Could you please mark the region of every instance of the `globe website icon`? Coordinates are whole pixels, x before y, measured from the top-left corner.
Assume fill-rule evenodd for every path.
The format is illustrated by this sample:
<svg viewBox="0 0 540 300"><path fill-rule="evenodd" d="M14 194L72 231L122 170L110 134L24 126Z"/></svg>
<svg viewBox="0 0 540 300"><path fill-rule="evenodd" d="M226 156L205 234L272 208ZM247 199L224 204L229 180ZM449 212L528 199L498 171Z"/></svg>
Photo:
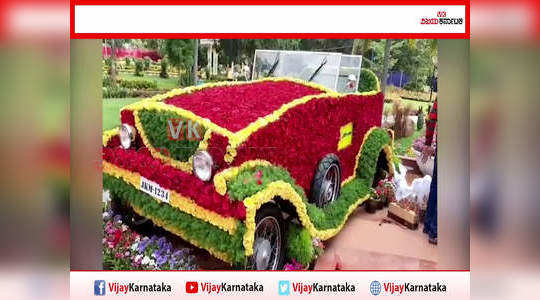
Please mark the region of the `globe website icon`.
<svg viewBox="0 0 540 300"><path fill-rule="evenodd" d="M376 281L372 281L370 285L370 291L372 295L379 295L381 291L381 286L380 282Z"/></svg>

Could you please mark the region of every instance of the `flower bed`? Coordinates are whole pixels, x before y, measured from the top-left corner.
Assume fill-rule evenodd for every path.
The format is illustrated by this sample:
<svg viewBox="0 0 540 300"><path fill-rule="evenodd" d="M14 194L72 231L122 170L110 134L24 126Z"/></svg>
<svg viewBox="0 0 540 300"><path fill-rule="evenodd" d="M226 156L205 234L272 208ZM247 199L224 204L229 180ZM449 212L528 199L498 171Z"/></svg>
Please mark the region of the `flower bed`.
<svg viewBox="0 0 540 300"><path fill-rule="evenodd" d="M122 223L120 215L114 215L110 209L103 213L104 229L104 237L102 241L103 247L103 263L104 269L121 270L193 270L197 269L194 256L189 254L189 249L174 249L171 243L164 237L159 238L155 235L150 238L141 236Z"/></svg>

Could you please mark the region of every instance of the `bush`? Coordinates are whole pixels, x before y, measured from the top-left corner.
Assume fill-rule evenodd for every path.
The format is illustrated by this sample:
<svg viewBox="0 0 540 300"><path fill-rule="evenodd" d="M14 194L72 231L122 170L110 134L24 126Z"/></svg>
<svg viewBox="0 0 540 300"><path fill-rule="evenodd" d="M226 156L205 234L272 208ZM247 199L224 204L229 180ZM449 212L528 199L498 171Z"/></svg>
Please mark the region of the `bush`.
<svg viewBox="0 0 540 300"><path fill-rule="evenodd" d="M148 70L150 69L151 61L149 58L145 58L144 61L144 70Z"/></svg>
<svg viewBox="0 0 540 300"><path fill-rule="evenodd" d="M366 92L370 91L377 90L378 86L378 81L377 77L374 72L366 68L365 68L361 70L360 79L358 85L358 91L361 92Z"/></svg>
<svg viewBox="0 0 540 300"><path fill-rule="evenodd" d="M418 111L417 129L417 130L421 130L424 126L424 116L423 107L420 107Z"/></svg>
<svg viewBox="0 0 540 300"><path fill-rule="evenodd" d="M135 62L135 76L139 76L140 77L144 76L143 71L144 66L143 65L143 61L138 59Z"/></svg>
<svg viewBox="0 0 540 300"><path fill-rule="evenodd" d="M413 91L424 91L424 84L421 82L410 82L404 86L405 91L406 90Z"/></svg>
<svg viewBox="0 0 540 300"><path fill-rule="evenodd" d="M157 89L157 83L155 80L151 80L140 79L136 80L123 80L119 81L119 85L122 87L129 89Z"/></svg>
<svg viewBox="0 0 540 300"><path fill-rule="evenodd" d="M129 57L125 57L125 66L128 67L131 65L131 58Z"/></svg>
<svg viewBox="0 0 540 300"><path fill-rule="evenodd" d="M162 78L169 78L168 71L168 62L167 58L163 58L161 61L161 68L159 76Z"/></svg>
<svg viewBox="0 0 540 300"><path fill-rule="evenodd" d="M106 76L102 78L102 86L105 87L109 87L113 86L113 81L111 77L110 76Z"/></svg>
<svg viewBox="0 0 540 300"><path fill-rule="evenodd" d="M110 68L112 65L112 59L109 57L104 60L106 66Z"/></svg>
<svg viewBox="0 0 540 300"><path fill-rule="evenodd" d="M308 266L315 256L315 251L312 243L312 239L310 234L308 230L293 223L291 223L288 230L287 235L287 239L286 252L288 257L295 260L304 266Z"/></svg>
<svg viewBox="0 0 540 300"><path fill-rule="evenodd" d="M118 86L116 87L111 86L109 87L103 87L102 90L102 98L124 98L132 96L130 90L123 87Z"/></svg>

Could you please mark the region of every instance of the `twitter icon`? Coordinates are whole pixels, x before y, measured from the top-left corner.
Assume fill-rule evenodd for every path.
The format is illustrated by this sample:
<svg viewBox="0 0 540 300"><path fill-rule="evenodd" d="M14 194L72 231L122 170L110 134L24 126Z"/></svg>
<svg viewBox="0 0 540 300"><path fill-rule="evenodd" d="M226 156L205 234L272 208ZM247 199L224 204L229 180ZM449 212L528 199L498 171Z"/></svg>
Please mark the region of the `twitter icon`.
<svg viewBox="0 0 540 300"><path fill-rule="evenodd" d="M289 281L283 280L281 281L279 281L278 292L278 294L283 296L288 295L289 295L289 289L290 285Z"/></svg>

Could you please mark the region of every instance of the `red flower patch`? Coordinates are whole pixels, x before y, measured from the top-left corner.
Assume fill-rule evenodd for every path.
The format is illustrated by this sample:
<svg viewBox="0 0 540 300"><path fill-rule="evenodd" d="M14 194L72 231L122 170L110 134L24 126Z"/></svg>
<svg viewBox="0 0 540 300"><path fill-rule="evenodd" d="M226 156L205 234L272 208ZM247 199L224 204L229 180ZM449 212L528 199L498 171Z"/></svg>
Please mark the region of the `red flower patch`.
<svg viewBox="0 0 540 300"><path fill-rule="evenodd" d="M308 95L313 95L322 93L323 91L297 83L289 81L281 81L277 82L269 81L264 81L248 84L207 88L190 94L175 96L164 101L169 104L188 110L201 117L210 119L214 123L233 132L235 132L242 129L259 118L268 115L283 105L295 99Z"/></svg>
<svg viewBox="0 0 540 300"><path fill-rule="evenodd" d="M257 159L262 159L285 168L309 196L314 173L320 160L327 154L334 153L339 157L342 171L342 180L352 175L354 171L356 156L360 149L365 134L372 126L380 126L384 96L380 93L373 96L346 95L339 98L333 98L317 99L291 109L281 116L280 119L253 133L238 149L233 165L237 166L246 161ZM337 148L340 137L340 128L350 122L353 123L352 145L338 152Z"/></svg>
<svg viewBox="0 0 540 300"><path fill-rule="evenodd" d="M142 176L157 183L164 188L176 191L182 195L193 199L198 205L224 216L228 216L243 220L245 217L245 207L242 201L231 201L227 195L223 196L218 194L215 190L212 182L204 182L192 175L163 164L158 160L153 158L147 148L142 148L138 151L131 149L125 150L121 148L113 148L103 147L103 159L110 163L127 170L138 173Z"/></svg>

